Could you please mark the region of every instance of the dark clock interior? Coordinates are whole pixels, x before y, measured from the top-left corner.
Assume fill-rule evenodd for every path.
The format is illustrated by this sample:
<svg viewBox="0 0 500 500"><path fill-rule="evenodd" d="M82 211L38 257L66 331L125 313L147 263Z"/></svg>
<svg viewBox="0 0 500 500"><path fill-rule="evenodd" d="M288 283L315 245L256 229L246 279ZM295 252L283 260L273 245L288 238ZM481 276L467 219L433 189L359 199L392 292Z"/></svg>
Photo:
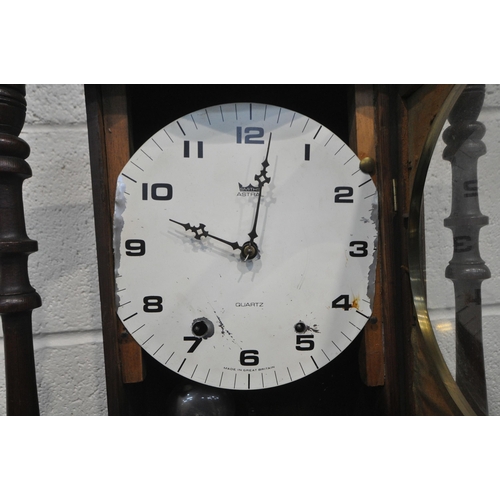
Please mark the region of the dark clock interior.
<svg viewBox="0 0 500 500"><path fill-rule="evenodd" d="M247 391L238 391L224 390L195 383L166 368L146 353L143 354L146 367L146 376L143 382L126 385L132 415L241 415L270 416L305 415L313 416L332 415L342 416L357 415L379 415L379 388L365 387L359 375L358 360L360 341L358 337L334 360L316 372L297 381L271 389Z"/></svg>
<svg viewBox="0 0 500 500"><path fill-rule="evenodd" d="M275 105L294 110L314 119L328 128L345 142L349 140L348 114L350 99L350 85L279 85L275 84L249 85L128 85L128 90L132 129L132 139L134 150L138 148L155 133L163 127L188 113L214 105L233 102L256 102Z"/></svg>

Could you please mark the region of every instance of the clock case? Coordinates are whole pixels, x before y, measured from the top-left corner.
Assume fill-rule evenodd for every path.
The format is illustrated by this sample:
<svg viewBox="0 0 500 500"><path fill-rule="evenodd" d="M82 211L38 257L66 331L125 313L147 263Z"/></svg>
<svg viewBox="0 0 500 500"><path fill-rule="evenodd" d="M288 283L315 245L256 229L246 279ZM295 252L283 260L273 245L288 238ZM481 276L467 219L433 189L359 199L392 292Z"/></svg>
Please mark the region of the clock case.
<svg viewBox="0 0 500 500"><path fill-rule="evenodd" d="M108 410L109 415L177 415L181 414L290 415L406 415L427 413L453 413L440 386L415 319L408 269L408 218L412 180L433 118L452 89L451 85L104 85L85 85L94 207ZM133 153L148 139L165 125L190 112L210 106L229 102L258 102L285 107L311 117L335 133L355 151L360 159L371 158L366 164L379 191L379 235L376 291L372 317L363 330L345 351L322 369L298 381L275 388L252 391L224 391L198 385L165 368L143 351L127 332L116 315L113 249L113 219L116 178ZM209 395L213 403L208 407L186 406L184 396L189 393L200 400ZM422 405L422 387L427 401L430 393L434 405ZM415 369L419 375L419 384L415 384Z"/></svg>

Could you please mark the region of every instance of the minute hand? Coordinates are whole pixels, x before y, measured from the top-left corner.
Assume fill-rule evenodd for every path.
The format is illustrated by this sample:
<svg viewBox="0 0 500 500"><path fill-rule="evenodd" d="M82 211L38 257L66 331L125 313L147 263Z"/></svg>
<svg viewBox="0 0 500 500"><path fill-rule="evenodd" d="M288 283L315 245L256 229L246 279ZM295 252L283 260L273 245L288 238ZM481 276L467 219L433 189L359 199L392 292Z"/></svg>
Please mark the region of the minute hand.
<svg viewBox="0 0 500 500"><path fill-rule="evenodd" d="M253 226L251 230L248 234L251 244L256 239L258 235L256 231L260 207L262 192L263 185L270 182L270 178L267 174L267 169L269 166L268 158L269 154L271 141L272 137L272 133L270 133L269 138L267 150L265 159L262 163L262 168L259 174L254 176L254 180L258 182L259 193L258 197Z"/></svg>

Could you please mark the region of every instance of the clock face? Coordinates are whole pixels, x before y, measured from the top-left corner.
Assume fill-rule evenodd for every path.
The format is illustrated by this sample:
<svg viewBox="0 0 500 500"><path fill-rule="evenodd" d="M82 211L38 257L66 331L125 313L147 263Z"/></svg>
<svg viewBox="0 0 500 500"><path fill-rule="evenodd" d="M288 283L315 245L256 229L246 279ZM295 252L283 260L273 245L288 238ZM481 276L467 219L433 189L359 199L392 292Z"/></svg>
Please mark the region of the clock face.
<svg viewBox="0 0 500 500"><path fill-rule="evenodd" d="M312 119L288 109L256 103L234 103L202 109L178 119L157 132L133 155L118 178L115 214L115 250L118 315L128 331L147 352L168 369L197 382L226 389L251 390L271 388L301 379L329 363L353 341L371 315L371 298L375 274L377 226L377 192L370 176L359 170L359 159L336 135Z"/></svg>

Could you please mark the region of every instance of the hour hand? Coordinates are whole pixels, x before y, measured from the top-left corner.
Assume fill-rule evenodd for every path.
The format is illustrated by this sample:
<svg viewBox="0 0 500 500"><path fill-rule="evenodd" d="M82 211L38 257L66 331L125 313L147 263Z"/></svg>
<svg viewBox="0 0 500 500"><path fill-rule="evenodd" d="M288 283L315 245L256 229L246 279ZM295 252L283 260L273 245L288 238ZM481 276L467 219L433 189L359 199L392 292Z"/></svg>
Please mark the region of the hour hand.
<svg viewBox="0 0 500 500"><path fill-rule="evenodd" d="M243 247L236 242L230 242L226 240L213 235L208 232L205 228L205 224L201 224L201 223L197 226L193 226L188 223L182 223L169 218L170 221L179 225L183 227L187 231L191 231L195 234L194 238L199 240L203 237L209 237L226 244L230 246L235 250L239 249L239 250L243 251Z"/></svg>

